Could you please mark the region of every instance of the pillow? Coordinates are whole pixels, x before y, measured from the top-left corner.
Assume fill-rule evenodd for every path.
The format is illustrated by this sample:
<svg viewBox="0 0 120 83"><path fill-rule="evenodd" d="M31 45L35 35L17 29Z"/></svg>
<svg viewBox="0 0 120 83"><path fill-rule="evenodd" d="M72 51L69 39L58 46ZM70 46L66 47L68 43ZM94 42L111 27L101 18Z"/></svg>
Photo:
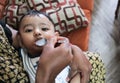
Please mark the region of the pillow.
<svg viewBox="0 0 120 83"><path fill-rule="evenodd" d="M5 9L4 13L4 17L3 20L8 24L15 29L16 29L19 22L19 18L20 19L23 14L24 16L24 12L25 14L29 9L27 5L25 0L8 0L8 2Z"/></svg>
<svg viewBox="0 0 120 83"><path fill-rule="evenodd" d="M79 4L74 0L45 0L47 1L43 0L25 0L27 1L23 0L14 0L14 4L12 0L9 0L9 2L6 8L5 13L4 20L10 25L15 28L17 28L17 23L19 23L19 20L23 13L25 13L29 10L35 9L36 10L46 12L48 14L49 14L53 21L55 25L55 30L62 34L62 33L69 32L78 28L85 27L89 26L88 25L88 21L87 18L86 18L84 13Z"/></svg>

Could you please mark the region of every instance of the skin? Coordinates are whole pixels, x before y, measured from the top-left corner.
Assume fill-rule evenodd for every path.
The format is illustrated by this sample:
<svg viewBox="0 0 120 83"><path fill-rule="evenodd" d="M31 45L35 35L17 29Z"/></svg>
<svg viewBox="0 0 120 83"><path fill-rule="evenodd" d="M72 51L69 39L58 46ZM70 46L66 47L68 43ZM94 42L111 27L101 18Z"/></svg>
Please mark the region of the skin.
<svg viewBox="0 0 120 83"><path fill-rule="evenodd" d="M25 16L22 21L20 26L18 35L17 36L19 40L20 38L20 46L27 49L27 50L32 57L35 55L39 55L41 54L38 66L36 77L36 83L54 83L54 80L58 74L63 69L68 65L70 65L72 69L70 74L69 79L73 78L73 76L78 74L81 75L81 80L78 82L83 83L87 83L89 79L89 77L91 70L91 65L90 63L84 55L80 48L77 47L77 46L70 44L69 40L68 39L64 37L60 37L58 33L54 31L54 27L52 23L46 16L42 15L38 16ZM43 38L46 38L47 40L47 44L44 46L38 46L34 43L38 40ZM67 41L61 44L59 45L61 46L55 47L55 44L60 40L65 40ZM53 72L54 68L55 70L53 74ZM71 83L74 83L72 80Z"/></svg>

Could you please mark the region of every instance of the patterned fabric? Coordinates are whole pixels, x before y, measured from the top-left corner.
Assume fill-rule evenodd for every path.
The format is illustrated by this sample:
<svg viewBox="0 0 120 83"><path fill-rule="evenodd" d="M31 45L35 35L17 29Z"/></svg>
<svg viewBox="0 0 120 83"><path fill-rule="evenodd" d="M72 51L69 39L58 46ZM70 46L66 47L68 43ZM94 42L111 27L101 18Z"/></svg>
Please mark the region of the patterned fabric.
<svg viewBox="0 0 120 83"><path fill-rule="evenodd" d="M85 52L86 57L87 57L92 65L92 71L90 76L90 80L89 83L105 83L105 75L106 71L105 73L105 67L103 61L102 63L102 59L101 59L99 54L97 53L89 52Z"/></svg>
<svg viewBox="0 0 120 83"><path fill-rule="evenodd" d="M15 28L17 27L17 23L19 23L19 20L21 16L29 10L36 9L36 10L45 12L49 14L53 21L54 22L56 31L57 31L62 34L62 33L69 32L78 28L84 27L88 26L88 22L87 18L86 18L84 13L80 6L76 1L77 0L9 0L9 2L6 8L4 15L4 20L10 25Z"/></svg>
<svg viewBox="0 0 120 83"><path fill-rule="evenodd" d="M24 15L29 9L26 3L26 0L7 0L8 2L5 8L4 15L4 16L3 20L12 27L16 29L17 26L18 28L17 24L18 25L17 23L19 23L19 21L20 17Z"/></svg>
<svg viewBox="0 0 120 83"><path fill-rule="evenodd" d="M17 83L15 82L20 83L27 83L29 82L28 79L27 75L24 69L23 70L23 65L21 60L19 56L18 55L17 51L12 47L8 41L7 37L6 37L2 26L0 24L0 83Z"/></svg>

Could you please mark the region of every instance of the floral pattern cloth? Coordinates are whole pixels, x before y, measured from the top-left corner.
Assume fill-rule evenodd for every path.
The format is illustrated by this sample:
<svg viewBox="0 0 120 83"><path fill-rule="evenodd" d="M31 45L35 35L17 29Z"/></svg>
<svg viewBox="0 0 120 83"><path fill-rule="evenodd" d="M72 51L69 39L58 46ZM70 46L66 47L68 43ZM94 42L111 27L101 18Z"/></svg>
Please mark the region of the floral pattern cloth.
<svg viewBox="0 0 120 83"><path fill-rule="evenodd" d="M88 52L90 51L84 53L89 60L92 66L92 70L91 73L89 83L105 83L105 76L106 72L105 71L105 67L103 62L101 58L100 59L100 54L95 52Z"/></svg>
<svg viewBox="0 0 120 83"><path fill-rule="evenodd" d="M18 53L10 43L9 43L4 31L3 27L0 25L0 83L28 83L29 81L27 74L23 68L23 65L19 55L18 54Z"/></svg>

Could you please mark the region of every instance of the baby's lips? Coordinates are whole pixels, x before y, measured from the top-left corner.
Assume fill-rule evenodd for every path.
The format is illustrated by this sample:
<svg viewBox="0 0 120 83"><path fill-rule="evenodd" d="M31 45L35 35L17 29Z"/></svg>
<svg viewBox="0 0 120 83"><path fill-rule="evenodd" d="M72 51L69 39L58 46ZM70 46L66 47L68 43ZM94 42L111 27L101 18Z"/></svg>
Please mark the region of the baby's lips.
<svg viewBox="0 0 120 83"><path fill-rule="evenodd" d="M37 43L34 43L38 46L44 46L47 42L48 41L44 38L41 39L35 42Z"/></svg>

